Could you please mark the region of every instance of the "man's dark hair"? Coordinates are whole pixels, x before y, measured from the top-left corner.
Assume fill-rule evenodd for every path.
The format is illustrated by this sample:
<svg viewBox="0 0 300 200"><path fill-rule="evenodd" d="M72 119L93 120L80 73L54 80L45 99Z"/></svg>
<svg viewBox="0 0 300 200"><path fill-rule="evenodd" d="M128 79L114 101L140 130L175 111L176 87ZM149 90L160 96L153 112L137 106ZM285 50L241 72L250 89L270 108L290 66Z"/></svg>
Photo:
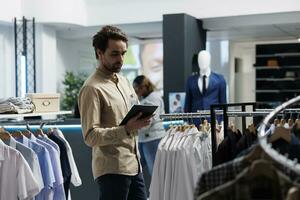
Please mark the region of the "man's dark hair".
<svg viewBox="0 0 300 200"><path fill-rule="evenodd" d="M93 36L93 45L95 52L96 57L98 60L97 49L98 49L102 51L104 53L107 48L109 39L110 40L120 40L124 41L128 46L128 39L125 33L121 31L122 30L118 28L113 26L104 26L102 29Z"/></svg>

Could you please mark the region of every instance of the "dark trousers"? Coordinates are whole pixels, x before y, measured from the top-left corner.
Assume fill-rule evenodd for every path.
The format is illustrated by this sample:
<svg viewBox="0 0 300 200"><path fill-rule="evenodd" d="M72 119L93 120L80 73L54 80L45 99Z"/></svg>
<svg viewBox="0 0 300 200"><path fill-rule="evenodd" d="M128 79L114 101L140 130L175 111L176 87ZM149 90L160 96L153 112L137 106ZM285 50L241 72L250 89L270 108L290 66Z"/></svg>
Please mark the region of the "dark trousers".
<svg viewBox="0 0 300 200"><path fill-rule="evenodd" d="M98 177L96 180L99 186L99 200L145 200L147 199L145 190L145 186L143 177L142 173L139 173L138 175L132 176L113 174L108 174Z"/></svg>

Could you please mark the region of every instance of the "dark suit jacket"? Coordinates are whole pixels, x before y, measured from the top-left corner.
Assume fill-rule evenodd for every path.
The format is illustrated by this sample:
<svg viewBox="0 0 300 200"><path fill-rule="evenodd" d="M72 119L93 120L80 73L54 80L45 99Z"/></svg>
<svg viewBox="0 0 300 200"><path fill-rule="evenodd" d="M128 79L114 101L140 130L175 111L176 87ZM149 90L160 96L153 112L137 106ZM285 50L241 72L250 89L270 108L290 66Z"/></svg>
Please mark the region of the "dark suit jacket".
<svg viewBox="0 0 300 200"><path fill-rule="evenodd" d="M184 111L187 112L196 112L199 110L208 110L210 109L210 105L213 104L226 103L226 83L224 78L222 75L212 72L210 73L208 87L204 96L201 92L198 85L198 81L199 75L193 75L188 78L186 87L186 91L185 106Z"/></svg>

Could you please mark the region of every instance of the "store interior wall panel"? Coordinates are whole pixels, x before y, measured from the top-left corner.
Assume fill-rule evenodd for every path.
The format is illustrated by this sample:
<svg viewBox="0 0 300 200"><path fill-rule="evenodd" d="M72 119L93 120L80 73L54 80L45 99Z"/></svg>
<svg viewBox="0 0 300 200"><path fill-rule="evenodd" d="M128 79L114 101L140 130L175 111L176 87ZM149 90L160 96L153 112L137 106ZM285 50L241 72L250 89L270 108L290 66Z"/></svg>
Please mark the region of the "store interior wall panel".
<svg viewBox="0 0 300 200"><path fill-rule="evenodd" d="M169 112L168 96L170 92L185 92L185 87L187 79L192 73L193 67L192 63L194 54L195 55L201 50L205 49L206 37L206 31L202 27L202 22L195 18L186 14L172 14L168 15L163 15L163 31L164 65L164 71L163 69L164 77L164 98L165 108L166 112Z"/></svg>

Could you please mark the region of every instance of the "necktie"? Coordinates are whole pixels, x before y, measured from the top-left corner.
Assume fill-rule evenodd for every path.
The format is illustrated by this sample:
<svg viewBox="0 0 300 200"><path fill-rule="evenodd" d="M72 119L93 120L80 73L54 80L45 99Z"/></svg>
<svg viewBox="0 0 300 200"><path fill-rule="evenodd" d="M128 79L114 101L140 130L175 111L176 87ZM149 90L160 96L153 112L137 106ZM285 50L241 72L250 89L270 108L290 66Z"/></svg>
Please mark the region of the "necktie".
<svg viewBox="0 0 300 200"><path fill-rule="evenodd" d="M203 75L203 86L202 93L205 94L206 92L206 80L207 76L205 75Z"/></svg>

